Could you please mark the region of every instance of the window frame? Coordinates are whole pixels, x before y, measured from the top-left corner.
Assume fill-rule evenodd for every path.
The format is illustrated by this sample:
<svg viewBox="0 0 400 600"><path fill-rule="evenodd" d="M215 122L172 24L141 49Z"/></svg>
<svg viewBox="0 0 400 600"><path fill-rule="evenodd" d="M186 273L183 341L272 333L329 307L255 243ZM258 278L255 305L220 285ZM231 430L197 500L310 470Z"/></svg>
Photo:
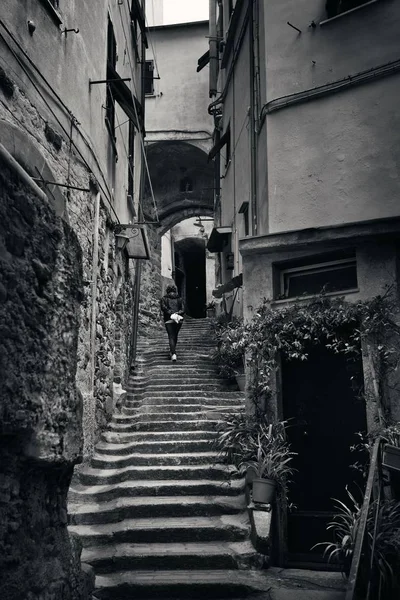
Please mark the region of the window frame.
<svg viewBox="0 0 400 600"><path fill-rule="evenodd" d="M63 21L61 15L59 11L59 0L39 0L42 5L48 13L57 26L61 25ZM55 7L55 3L57 4Z"/></svg>
<svg viewBox="0 0 400 600"><path fill-rule="evenodd" d="M320 21L319 25L322 26L326 24L328 24L337 19L339 19L345 16L355 12L368 6L375 4L381 0L367 0L366 2L350 9L348 9L335 15L331 17L328 17Z"/></svg>
<svg viewBox="0 0 400 600"><path fill-rule="evenodd" d="M110 16L108 13L107 30L107 47L106 70L106 80L113 79L116 70L117 54L117 44L113 24ZM106 127L112 141L115 150L116 134L115 122L116 118L115 97L112 93L111 86L108 82L106 85L106 112L105 119Z"/></svg>
<svg viewBox="0 0 400 600"><path fill-rule="evenodd" d="M155 63L154 59L147 59L149 60L145 60L144 69L144 73L143 78L144 80L143 85L144 83L144 93L145 97L150 97L155 95L154 78L154 69ZM147 81L150 80L151 82L151 92L146 92L146 81ZM152 74L151 78L146 75L151 72ZM147 65L152 65L152 68L147 69Z"/></svg>
<svg viewBox="0 0 400 600"><path fill-rule="evenodd" d="M311 262L305 265L291 266L286 267L283 265L273 265L278 271L279 278L276 279L278 289L275 295L275 301L279 300L283 300L287 301L302 298L303 294L299 295L289 295L289 282L286 278L292 274L292 277L299 276L306 274L317 274L337 270L347 265L355 267L357 276L357 260L355 255L351 257L341 258L316 262ZM358 291L358 281L356 287L346 287L336 290L326 292L327 295L342 294L348 292ZM318 293L309 292L305 291L303 297L315 297ZM318 260L318 256L314 257Z"/></svg>

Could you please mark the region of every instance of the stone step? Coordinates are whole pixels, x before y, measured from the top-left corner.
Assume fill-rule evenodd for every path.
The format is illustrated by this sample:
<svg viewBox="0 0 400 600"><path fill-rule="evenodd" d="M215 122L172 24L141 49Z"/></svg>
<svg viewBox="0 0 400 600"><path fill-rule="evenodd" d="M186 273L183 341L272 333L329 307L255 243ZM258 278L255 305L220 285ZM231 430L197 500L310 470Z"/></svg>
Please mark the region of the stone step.
<svg viewBox="0 0 400 600"><path fill-rule="evenodd" d="M193 430L200 429L202 430L207 428L210 430L215 429L218 425L220 421L217 419L197 419L173 421L169 420L150 421L135 421L133 417L130 417L130 420L126 419L121 421L117 421L113 420L108 427L108 431L120 432L147 431L160 432L180 430Z"/></svg>
<svg viewBox="0 0 400 600"><path fill-rule="evenodd" d="M154 542L165 543L171 540L179 542L242 541L250 534L247 519L244 515L224 515L220 517L195 517L177 518L131 519L126 519L120 522L93 526L85 525L69 526L70 532L78 534L84 547L112 543L116 544L123 543L129 543L150 544Z"/></svg>
<svg viewBox="0 0 400 600"><path fill-rule="evenodd" d="M206 452L211 450L211 444L210 440L204 439L199 439L195 440L187 439L188 440L162 441L138 441L119 444L107 442L101 442L96 445L96 454L109 455L127 455L133 453L153 454L168 453L178 453L182 454L185 452Z"/></svg>
<svg viewBox="0 0 400 600"><path fill-rule="evenodd" d="M112 485L95 485L87 486L80 484L74 483L69 492L69 501L75 504L89 502L107 502L119 497L164 496L197 496L201 495L216 496L232 496L243 493L243 479L239 479L226 481L220 480L195 479L189 480L155 480L141 480L120 482L118 486Z"/></svg>
<svg viewBox="0 0 400 600"><path fill-rule="evenodd" d="M241 399L243 402L245 397L244 392L239 391L237 388L230 390L230 389L207 391L202 389L194 391L195 390L186 390L182 392L169 392L168 390L158 391L147 391L135 393L131 393L130 399L134 399L138 401L145 401L147 398L154 399L160 398L160 401L175 399L179 399L179 401L186 399L191 399L196 398L200 399L205 398L210 398Z"/></svg>
<svg viewBox="0 0 400 600"><path fill-rule="evenodd" d="M82 525L111 523L120 521L127 518L143 518L203 516L213 516L227 514L237 514L243 511L245 507L245 499L243 495L229 497L225 496L189 496L175 497L171 496L157 497L146 496L137 498L122 498L102 503L68 504L70 525Z"/></svg>
<svg viewBox="0 0 400 600"><path fill-rule="evenodd" d="M101 438L103 441L107 441L111 443L122 443L138 441L172 441L177 440L177 441L189 439L193 440L196 439L207 439L210 441L214 439L216 435L214 431L199 430L197 431L177 431L155 432L146 431L133 433L125 432L116 433L114 432L106 432L102 434Z"/></svg>
<svg viewBox="0 0 400 600"><path fill-rule="evenodd" d="M261 578L257 572L250 572L238 569L232 570L190 570L181 569L165 571L161 570L119 572L108 575L99 575L96 579L96 585L95 598L99 600L132 600L133 598L154 600L160 598L171 600L183 599L192 600L204 600L204 598L223 599L243 599L254 593L267 592L270 583L265 576ZM264 600L269 599L267 594Z"/></svg>
<svg viewBox="0 0 400 600"><path fill-rule="evenodd" d="M167 385L152 381L147 384L144 384L142 387L146 388L146 393L161 392L165 393L167 387L168 393L173 393L176 391L226 391L229 386L222 382L210 382L202 381L204 382L183 383L179 377L176 381L172 381ZM140 389L141 386L134 386L127 385L126 391L135 391L136 389Z"/></svg>
<svg viewBox="0 0 400 600"><path fill-rule="evenodd" d="M131 420L156 421L190 421L198 419L201 419L203 412L199 406L198 410L185 412L172 412L154 413L147 411L143 411L143 406L140 412L139 411L134 415L117 414L112 417L112 423L127 423Z"/></svg>
<svg viewBox="0 0 400 600"><path fill-rule="evenodd" d="M185 396L177 395L172 398L160 396L145 395L134 397L136 398L130 397L125 398L122 408L136 408L142 406L156 405L158 406L173 403L176 405L186 405L195 403L205 406L218 404L219 405L244 405L244 399L242 394L235 393L218 394L216 395L211 394L207 396Z"/></svg>
<svg viewBox="0 0 400 600"><path fill-rule="evenodd" d="M228 569L251 568L255 555L254 547L248 542L230 542L220 543L213 541L208 542L133 544L122 543L117 545L107 545L84 548L81 557L83 562L91 564L95 569L96 573L108 573L115 570L132 569L179 569L183 565L189 569Z"/></svg>
<svg viewBox="0 0 400 600"><path fill-rule="evenodd" d="M77 474L77 479L84 485L118 485L124 482L142 480L171 480L175 482L182 480L196 480L200 479L228 481L233 476L238 476L233 467L220 464L210 464L208 465L196 465L144 466L127 467L101 470L88 466L81 468Z"/></svg>
<svg viewBox="0 0 400 600"><path fill-rule="evenodd" d="M217 461L218 456L218 452L205 451L207 452L197 452L169 454L164 453L158 454L149 454L133 453L126 456L100 455L96 452L91 459L91 463L94 468L106 469L115 468L120 468L128 466L144 466L148 465L157 466L161 465L168 466L209 464L210 462Z"/></svg>
<svg viewBox="0 0 400 600"><path fill-rule="evenodd" d="M150 375L143 375L143 376L128 380L128 382L125 389L134 389L150 385L161 385L165 387L171 385L176 385L178 381L180 385L193 385L216 384L224 387L228 384L216 374L212 373L201 375L195 375L188 372L184 373L181 371L178 376L176 372L168 373L162 373L156 372Z"/></svg>

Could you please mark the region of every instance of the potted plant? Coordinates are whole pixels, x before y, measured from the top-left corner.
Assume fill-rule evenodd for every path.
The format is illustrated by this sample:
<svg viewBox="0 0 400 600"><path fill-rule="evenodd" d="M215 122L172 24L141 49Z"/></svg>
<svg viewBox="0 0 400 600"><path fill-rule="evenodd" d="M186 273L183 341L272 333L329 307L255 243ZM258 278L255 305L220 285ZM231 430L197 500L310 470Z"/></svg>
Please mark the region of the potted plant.
<svg viewBox="0 0 400 600"><path fill-rule="evenodd" d="M208 318L215 318L216 306L216 304L214 300L210 300L206 305L206 314Z"/></svg>
<svg viewBox="0 0 400 600"><path fill-rule="evenodd" d="M257 439L257 450L255 459L244 461L248 474L247 481L252 482L252 496L254 502L268 504L273 501L277 487L285 491L289 478L293 474L293 469L290 464L295 453L291 452L285 437L285 423L280 422L275 424L269 424L268 429L262 427Z"/></svg>

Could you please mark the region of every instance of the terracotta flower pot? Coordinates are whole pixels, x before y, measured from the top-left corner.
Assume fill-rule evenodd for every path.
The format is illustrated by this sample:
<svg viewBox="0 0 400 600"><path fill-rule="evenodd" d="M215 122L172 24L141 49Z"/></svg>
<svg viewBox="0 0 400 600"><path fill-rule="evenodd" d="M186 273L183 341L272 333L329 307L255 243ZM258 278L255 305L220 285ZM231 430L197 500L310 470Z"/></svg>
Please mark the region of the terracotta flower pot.
<svg viewBox="0 0 400 600"><path fill-rule="evenodd" d="M276 486L276 482L270 479L264 479L258 478L253 480L253 501L266 504L270 504L274 498Z"/></svg>
<svg viewBox="0 0 400 600"><path fill-rule="evenodd" d="M389 444L385 444L383 451L383 456L382 465L387 469L400 472L400 448Z"/></svg>

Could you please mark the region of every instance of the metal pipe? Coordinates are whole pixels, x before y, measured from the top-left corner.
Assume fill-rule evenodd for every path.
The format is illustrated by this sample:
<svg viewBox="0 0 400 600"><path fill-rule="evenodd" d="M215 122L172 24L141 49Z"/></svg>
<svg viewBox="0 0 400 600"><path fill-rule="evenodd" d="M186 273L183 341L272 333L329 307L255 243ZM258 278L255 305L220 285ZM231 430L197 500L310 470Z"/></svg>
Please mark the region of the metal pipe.
<svg viewBox="0 0 400 600"><path fill-rule="evenodd" d="M92 191L88 188L84 188L65 184L63 184L39 178L32 178L34 182L35 181L39 181L47 185L52 185L62 187L79 191L89 192Z"/></svg>
<svg viewBox="0 0 400 600"><path fill-rule="evenodd" d="M0 142L0 158L4 160L12 170L14 170L23 182L31 189L33 193L46 203L49 203L49 200L47 196L43 191L28 174Z"/></svg>
<svg viewBox="0 0 400 600"><path fill-rule="evenodd" d="M250 160L251 178L250 176L251 198L252 236L257 235L257 149L256 126L256 114L255 116L256 104L255 68L254 59L254 20L255 16L254 5L254 0L251 0L250 6L249 25L250 63L250 116L250 141L251 145Z"/></svg>
<svg viewBox="0 0 400 600"><path fill-rule="evenodd" d="M209 0L209 76L209 98L216 96L217 92L218 64L218 47L217 34L216 11L216 0Z"/></svg>
<svg viewBox="0 0 400 600"><path fill-rule="evenodd" d="M141 259L136 259L136 268L134 284L134 299L133 314L130 363L132 367L136 361L138 334L139 316L139 309L141 282ZM144 37L142 35L141 42L141 102L143 109L143 124L145 120L145 88L144 84L145 80L145 55L146 47ZM145 176L146 172L145 167L145 158L144 154L145 150L143 145L142 152L142 156L140 174L140 179L138 220L143 219L142 210L141 210L144 187ZM143 0L142 7L145 12L145 0Z"/></svg>

